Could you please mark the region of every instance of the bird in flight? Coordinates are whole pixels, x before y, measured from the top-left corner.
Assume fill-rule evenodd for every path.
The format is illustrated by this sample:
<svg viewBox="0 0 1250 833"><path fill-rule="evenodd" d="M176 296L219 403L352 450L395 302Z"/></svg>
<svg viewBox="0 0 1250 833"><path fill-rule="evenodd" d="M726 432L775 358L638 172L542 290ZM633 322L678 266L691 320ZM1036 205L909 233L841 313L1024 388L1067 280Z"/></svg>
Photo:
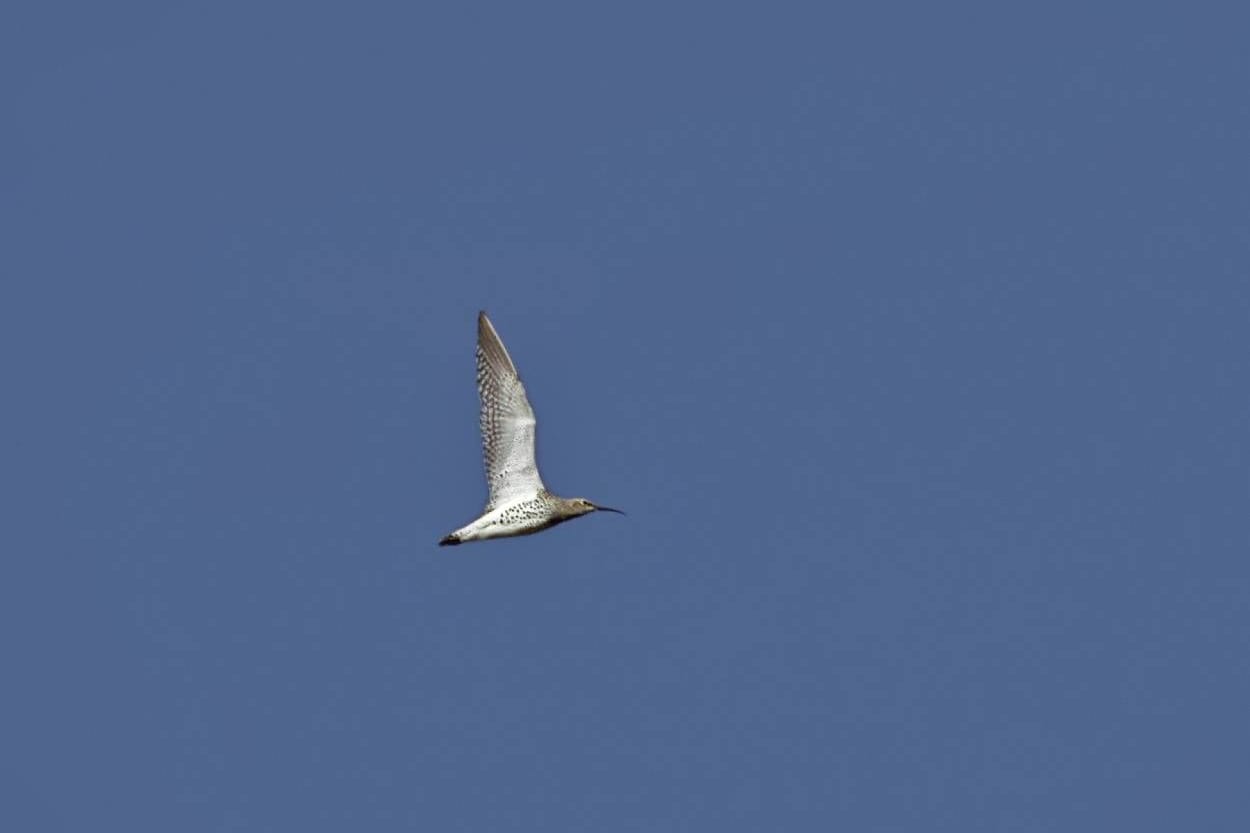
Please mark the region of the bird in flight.
<svg viewBox="0 0 1250 833"><path fill-rule="evenodd" d="M489 492L487 505L480 517L440 539L439 545L455 545L471 541L532 534L594 511L605 511L623 514L620 510L595 504L583 498L561 498L547 491L538 472L535 455L536 419L515 365L485 312L478 312L477 384L480 401L480 426L486 475Z"/></svg>

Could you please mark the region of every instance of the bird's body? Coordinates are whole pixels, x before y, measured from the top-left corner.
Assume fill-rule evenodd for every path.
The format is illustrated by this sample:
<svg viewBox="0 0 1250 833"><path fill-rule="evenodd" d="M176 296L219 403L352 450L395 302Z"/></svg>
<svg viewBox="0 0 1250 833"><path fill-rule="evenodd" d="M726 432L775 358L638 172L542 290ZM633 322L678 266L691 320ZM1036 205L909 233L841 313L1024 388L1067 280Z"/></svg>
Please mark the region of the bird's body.
<svg viewBox="0 0 1250 833"><path fill-rule="evenodd" d="M570 513L569 507L561 505L567 502L544 491L532 498L517 500L499 507L488 507L486 512L473 522L443 538L440 543L446 545L462 543L469 541L534 534L585 512Z"/></svg>
<svg viewBox="0 0 1250 833"><path fill-rule="evenodd" d="M598 510L616 512L620 510L598 506L582 498L561 498L547 491L538 472L535 454L536 421L514 363L485 313L478 315L477 380L480 402L480 425L489 495L485 510L480 517L441 539L439 545L452 545L477 540L533 534L573 518Z"/></svg>

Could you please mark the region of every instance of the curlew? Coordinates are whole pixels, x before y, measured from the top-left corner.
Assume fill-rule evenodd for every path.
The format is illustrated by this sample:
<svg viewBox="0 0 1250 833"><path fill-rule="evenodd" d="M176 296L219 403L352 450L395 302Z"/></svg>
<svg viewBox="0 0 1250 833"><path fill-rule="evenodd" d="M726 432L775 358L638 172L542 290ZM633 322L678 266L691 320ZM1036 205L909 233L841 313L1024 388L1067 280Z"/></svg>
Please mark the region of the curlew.
<svg viewBox="0 0 1250 833"><path fill-rule="evenodd" d="M483 455L489 494L486 506L480 517L440 539L439 545L455 545L471 541L532 534L598 510L624 514L620 510L596 504L583 498L563 498L552 494L544 486L536 464L535 449L536 419L515 365L485 312L479 312L476 357Z"/></svg>

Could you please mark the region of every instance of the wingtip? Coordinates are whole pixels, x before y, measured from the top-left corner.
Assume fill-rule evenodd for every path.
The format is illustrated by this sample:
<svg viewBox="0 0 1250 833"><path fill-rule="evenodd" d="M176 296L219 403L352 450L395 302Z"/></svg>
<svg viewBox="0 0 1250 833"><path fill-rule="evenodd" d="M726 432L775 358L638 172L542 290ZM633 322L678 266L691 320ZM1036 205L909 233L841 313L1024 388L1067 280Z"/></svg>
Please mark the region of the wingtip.
<svg viewBox="0 0 1250 833"><path fill-rule="evenodd" d="M487 363L513 376L519 376L517 369L493 324L484 311L480 311L477 328L479 356L484 356Z"/></svg>
<svg viewBox="0 0 1250 833"><path fill-rule="evenodd" d="M463 542L453 533L446 536L439 541L440 546L458 545Z"/></svg>
<svg viewBox="0 0 1250 833"><path fill-rule="evenodd" d="M497 341L498 337L494 330L493 324L489 318L485 310L479 310L477 320L477 327L479 338L484 337L493 336Z"/></svg>

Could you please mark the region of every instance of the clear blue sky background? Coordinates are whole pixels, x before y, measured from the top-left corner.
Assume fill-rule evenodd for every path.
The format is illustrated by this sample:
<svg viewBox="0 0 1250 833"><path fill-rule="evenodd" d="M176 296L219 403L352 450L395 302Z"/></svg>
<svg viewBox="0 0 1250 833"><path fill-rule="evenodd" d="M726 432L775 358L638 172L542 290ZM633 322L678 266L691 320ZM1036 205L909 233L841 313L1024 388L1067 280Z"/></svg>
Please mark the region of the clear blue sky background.
<svg viewBox="0 0 1250 833"><path fill-rule="evenodd" d="M8 5L0 29L2 156L3 559L0 563L0 828L13 831L1059 831L1250 830L1250 566L1247 372L1250 354L1250 71L1243 20L1122 3L1116 8L934 4L151 4ZM475 516L483 501L472 353L476 310L488 309L521 368L540 419L540 463L551 488L626 509L518 540L440 550L437 538Z"/></svg>

